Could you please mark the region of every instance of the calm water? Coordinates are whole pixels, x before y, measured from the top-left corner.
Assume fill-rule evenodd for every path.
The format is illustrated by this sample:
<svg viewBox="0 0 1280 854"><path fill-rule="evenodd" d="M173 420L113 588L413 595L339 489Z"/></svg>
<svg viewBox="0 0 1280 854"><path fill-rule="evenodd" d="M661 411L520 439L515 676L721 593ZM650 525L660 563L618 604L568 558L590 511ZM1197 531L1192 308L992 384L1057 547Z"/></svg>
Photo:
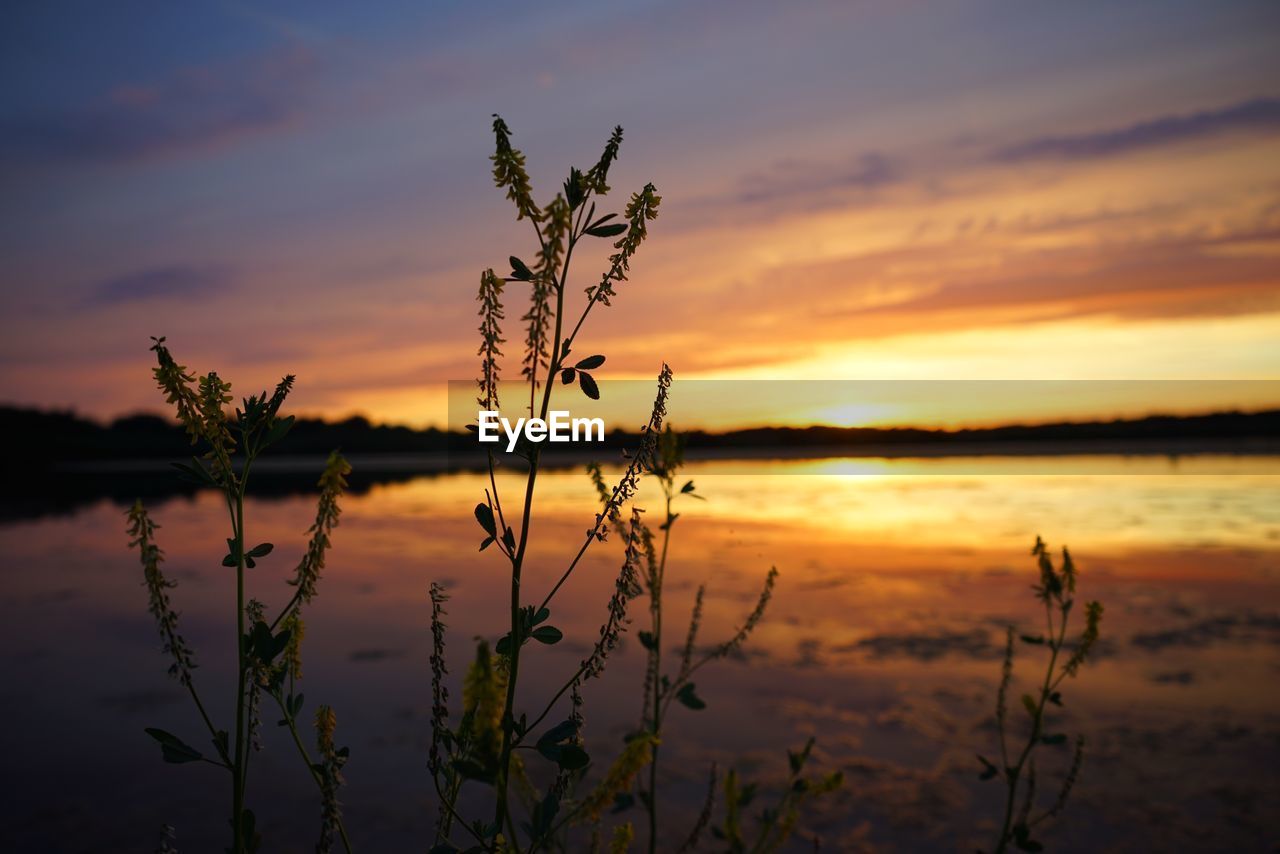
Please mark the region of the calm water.
<svg viewBox="0 0 1280 854"><path fill-rule="evenodd" d="M1052 460L995 460L982 475L949 460L780 462L690 465L707 503L688 501L676 526L668 578L669 637L681 636L697 583L709 584L705 639L723 637L749 608L770 565L782 572L768 616L742 659L714 664L697 683L709 709L672 712L664 747L664 813L673 839L684 834L701 801L701 785L711 760L769 785L785 772L785 750L816 734L818 770L844 769L847 785L804 822L832 850L889 849L969 850L986 843L1000 799L994 785L977 783L975 752L993 752L992 714L1003 625L1038 626L1029 547L1038 532L1053 545L1070 544L1082 572L1082 596L1105 601L1101 654L1066 691L1061 727L1089 738L1083 775L1065 817L1047 834L1052 850L1262 850L1280 839L1280 468L1278 458L1186 460L1116 459L1101 466L1114 474L1055 474ZM65 514L0 527L5 564L3 608L8 789L0 848L21 851L150 851L161 823L174 824L182 851L222 850L224 825L201 808L226 799L221 772L207 766L164 766L142 727L158 726L200 741L195 714L165 671L135 555L125 549L123 506L104 500ZM479 476L453 475L381 486L349 499L320 595L308 616L305 692L339 711L339 741L352 747L345 798L349 829L364 851L422 850L434 817L426 764L429 704L427 586L434 579L449 583L452 668L461 673L475 635L501 635L506 591L499 555L474 551L480 537L470 510L484 489ZM232 674L217 649L233 636L233 573L219 566L224 511L211 493L153 505L186 634L201 654L198 680L215 716L225 720ZM566 642L530 652L527 707L573 669L602 620L621 554L612 540L593 551L552 609ZM256 756L252 800L271 851L310 850L319 821L312 785L267 713L266 750ZM593 492L582 474L556 473L541 481L528 599L541 598L591 522ZM251 573L252 594L278 606L313 510L309 497L254 501L248 539L273 541L277 551ZM588 747L609 757L639 714L639 645L632 641L586 693Z"/></svg>

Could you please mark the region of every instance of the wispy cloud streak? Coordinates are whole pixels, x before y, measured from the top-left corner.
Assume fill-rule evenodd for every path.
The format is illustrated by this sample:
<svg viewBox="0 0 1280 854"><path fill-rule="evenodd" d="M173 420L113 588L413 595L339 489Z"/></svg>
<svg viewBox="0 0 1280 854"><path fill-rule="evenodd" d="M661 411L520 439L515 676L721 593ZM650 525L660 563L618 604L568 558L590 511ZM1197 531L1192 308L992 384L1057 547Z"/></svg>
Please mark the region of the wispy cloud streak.
<svg viewBox="0 0 1280 854"><path fill-rule="evenodd" d="M92 103L76 108L20 115L0 121L0 160L13 164L45 163L49 164L133 162L216 148L247 135L281 129L300 117L315 70L314 57L305 50L291 48L280 53L213 65L184 68L165 78L144 84L117 86Z"/></svg>
<svg viewBox="0 0 1280 854"><path fill-rule="evenodd" d="M1219 108L1184 114L1164 116L1121 127L1091 133L1037 137L997 150L994 160L1007 162L1048 159L1074 161L1103 158L1236 133L1272 133L1280 131L1280 98L1260 97Z"/></svg>
<svg viewBox="0 0 1280 854"><path fill-rule="evenodd" d="M221 267L203 267L188 265L173 265L144 269L106 279L91 285L84 300L86 306L101 307L175 298L198 300L211 298L233 286L234 276L229 269Z"/></svg>

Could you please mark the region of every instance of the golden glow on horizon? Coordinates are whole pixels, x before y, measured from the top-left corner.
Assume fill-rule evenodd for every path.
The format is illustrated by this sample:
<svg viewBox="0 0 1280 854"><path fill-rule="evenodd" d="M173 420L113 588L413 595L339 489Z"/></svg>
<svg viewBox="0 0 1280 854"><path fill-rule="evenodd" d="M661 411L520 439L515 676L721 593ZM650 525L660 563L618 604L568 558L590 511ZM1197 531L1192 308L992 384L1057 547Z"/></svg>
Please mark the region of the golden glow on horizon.
<svg viewBox="0 0 1280 854"><path fill-rule="evenodd" d="M1270 187L1280 186L1280 163L1271 140L1242 140L1214 146L1176 146L1151 153L1066 164L920 163L917 179L811 206L780 200L776 210L726 202L707 189L665 194L666 213L613 308L594 314L580 345L610 357L598 380L636 379L644 390L663 359L676 371L670 417L680 427L722 430L754 426L989 426L1000 423L1095 419L1280 406L1280 396L1263 388L1243 397L1231 386L1136 401L1097 395L1093 399L1009 401L979 397L938 406L935 401L796 400L775 386L767 395L709 400L681 394L688 380L1036 380L1051 379L1272 380L1280 377L1280 247L1273 235L1280 222ZM451 267L422 281L399 270L381 284L398 298L322 308L346 320L336 344L254 367L261 378L232 377L245 388L268 387L285 371L298 374L297 407L335 420L359 412L377 423L446 426L451 405L443 383L475 374L473 270ZM82 374L96 391L137 389L138 409L158 407L135 362L88 365ZM645 419L651 390L616 400L606 419L610 427L636 428ZM508 290L506 376L516 376L522 291ZM66 383L62 365L26 369L23 382L50 388ZM450 334L424 340L403 332L438 315L449 318ZM589 245L582 252L580 277L587 276L608 249ZM584 406L581 395L562 386L557 398L575 410ZM216 356L192 352L188 361L198 368ZM401 330L396 337L373 334L388 327ZM95 322L91 336L115 325ZM700 205L722 215L704 217Z"/></svg>
<svg viewBox="0 0 1280 854"><path fill-rule="evenodd" d="M1273 351L1280 314L1216 319L1153 321L1138 325L1113 322L1073 321L1015 329L962 331L833 345L810 359L732 370L676 375L669 416L680 428L721 430L761 426L919 426L952 428L1067 420L1091 420L1165 413L1192 414L1235 409L1254 410L1280 407L1280 386L1272 374L1253 367ZM440 383L352 393L333 418L359 412L379 423L438 426L448 423L451 394L456 416L474 412L473 389L461 381L449 389ZM1100 382L1083 385L1075 395L1030 398L986 393L977 396L960 381L947 399L913 397L910 383L949 376L954 378L1008 380L1072 379L1077 380L1145 379L1165 381L1143 386L1144 398L1134 400L1131 389ZM639 428L652 401L652 379L633 377L606 382L606 405L590 404L576 389L557 385L554 401L577 414L602 415L610 427ZM813 397L787 391L788 384L816 380L897 380L904 389L891 399L845 401L825 406ZM512 385L503 400L528 399ZM1039 354L1038 361L1020 358L1029 349ZM708 384L725 388L707 397ZM1194 335L1199 346L1189 349L1186 342ZM1226 375L1237 382L1210 382ZM1116 365L1125 365L1125 374L1117 376Z"/></svg>
<svg viewBox="0 0 1280 854"><path fill-rule="evenodd" d="M855 404L842 405L819 410L810 414L797 414L797 418L806 420L810 423L842 427L864 427L906 423L906 419L901 409L893 406L880 404Z"/></svg>
<svg viewBox="0 0 1280 854"><path fill-rule="evenodd" d="M1270 141L1242 140L1227 146L1173 148L1149 157L1125 157L1073 165L1068 176L1054 165L992 166L946 175L946 193L927 194L914 185L885 188L870 205L858 202L781 211L771 218L657 233L612 314L593 318L586 328L588 345L611 356L599 379L644 378L664 359L676 373L670 417L680 426L721 430L761 425L984 426L1012 422L1077 420L1280 406L1275 390L1198 387L1196 399L1177 392L1143 401L1107 398L1013 402L976 399L939 408L928 402L841 401L831 407L797 402L777 390L762 398L717 401L717 412L705 401L681 399L682 380L902 380L1055 379L1268 380L1280 378L1280 278L1272 197L1259 188L1280 183L1280 162ZM346 390L325 403L327 411L365 411L380 422L445 424L448 403L437 385ZM1224 260L1250 265L1235 281L1168 280L1190 266ZM638 425L648 408L641 393L607 418L610 427ZM1171 267L1160 259L1177 250L1195 253ZM356 375L366 358L354 355L343 370ZM450 355L438 342L427 349L435 361ZM683 309L662 329L672 299ZM558 392L576 410L582 398ZM667 198L678 213L680 195ZM712 317L716 323L680 321Z"/></svg>

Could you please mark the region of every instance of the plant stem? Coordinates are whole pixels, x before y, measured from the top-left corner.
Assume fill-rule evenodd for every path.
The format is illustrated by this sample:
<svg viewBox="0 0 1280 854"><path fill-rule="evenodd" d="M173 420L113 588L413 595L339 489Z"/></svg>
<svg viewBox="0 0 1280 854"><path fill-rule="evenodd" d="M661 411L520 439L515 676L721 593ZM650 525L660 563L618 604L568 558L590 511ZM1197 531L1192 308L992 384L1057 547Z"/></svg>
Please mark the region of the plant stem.
<svg viewBox="0 0 1280 854"><path fill-rule="evenodd" d="M502 721L503 738L499 760L494 825L500 829L506 826L509 811L508 798L510 758L514 743L514 707L519 668L519 657L522 644L522 617L520 603L520 583L522 566L527 546L534 490L538 468L538 451L531 453L529 473L527 479L520 538L516 554L512 561L510 604L510 626L509 665L506 696ZM511 844L515 844L515 840L507 840Z"/></svg>
<svg viewBox="0 0 1280 854"><path fill-rule="evenodd" d="M494 824L499 829L507 825L511 817L508 800L510 759L516 741L514 737L514 708L518 679L520 650L523 643L523 630L520 597L520 582L523 563L529 539L534 490L538 472L540 455L536 449L531 452L519 541L516 554L512 560L510 649L507 687L502 724L503 738L499 761ZM571 231L559 280L556 284L556 304L554 332L540 415L545 420L549 410L554 381L561 363L562 348L560 341L564 303L564 290L577 235ZM536 388L537 366L535 361L531 375L531 385ZM518 841L514 837L507 842L518 847Z"/></svg>
<svg viewBox="0 0 1280 854"><path fill-rule="evenodd" d="M458 823L480 843L484 844L485 840L476 835L474 831L457 811L456 802L462 783L461 777L455 776L450 783L450 793L446 796L440 785L438 777L433 774L433 782L436 793L445 809L445 814L442 821L437 827L434 841L437 845L443 841L448 842L453 822L456 818Z"/></svg>
<svg viewBox="0 0 1280 854"><path fill-rule="evenodd" d="M651 653L652 685L651 731L654 737L649 772L648 809L649 827L649 854L656 854L658 818L657 789L658 764L662 718L661 667L662 632L662 596L665 568L674 518L671 512L672 496L670 489L664 483L666 517L661 555L651 583L651 607L653 642L653 649Z"/></svg>
<svg viewBox="0 0 1280 854"><path fill-rule="evenodd" d="M609 519L604 513L597 515L596 521L588 531L583 543L565 571L539 605L539 609L547 607L553 598L570 576L592 543L596 541L598 533ZM630 475L639 471L640 457L638 453L632 460L623 478L624 483ZM617 499L622 489L622 481L614 489L610 499L610 503Z"/></svg>
<svg viewBox="0 0 1280 854"><path fill-rule="evenodd" d="M1008 791L1003 823L995 854L1003 854L1006 850L1011 837L1011 828L1019 781L1022 771L1041 734L1045 706L1052 691L1054 670L1059 652L1064 641L1068 614L1064 607L1056 639L1054 633L1051 604L1046 601L1047 636L1051 645L1051 654L1032 720L1030 735L1015 765L1005 769Z"/></svg>
<svg viewBox="0 0 1280 854"><path fill-rule="evenodd" d="M243 555L237 568L237 650L239 663L238 667L236 701L237 717L237 741L231 748L231 755L225 757L232 779L232 815L229 819L233 829L233 842L232 851L236 854L244 852L241 817L243 805L243 794L241 772L240 729L240 712L243 705L244 650L243 611L241 604L243 600ZM241 533L242 510L239 506L240 485L236 482L231 472L227 469L224 473L223 494L226 501L234 543L242 543ZM212 725L192 686L191 692L208 726L212 729ZM215 731L215 744L218 735Z"/></svg>
<svg viewBox="0 0 1280 854"><path fill-rule="evenodd" d="M244 614L244 578L245 566L243 524L243 484L236 489L234 497L234 531L238 558L236 572L237 593L236 604L238 671L236 705L236 727L233 770L233 851L237 854L242 854L246 849L243 824L246 755L244 734L245 724L245 697L246 663Z"/></svg>
<svg viewBox="0 0 1280 854"><path fill-rule="evenodd" d="M269 625L269 629L274 633L280 622L287 617L297 604L300 602L302 593L300 585L294 594L286 605Z"/></svg>
<svg viewBox="0 0 1280 854"><path fill-rule="evenodd" d="M301 757L306 765L311 776L318 786L323 790L323 780L315 769L297 728L295 719L277 694L272 694L280 708L285 721ZM352 847L340 816L337 820L337 827L346 851L351 854Z"/></svg>
<svg viewBox="0 0 1280 854"><path fill-rule="evenodd" d="M492 493L492 500L495 511L496 510L501 531L505 532L507 526L501 503L495 475L496 461L492 448L487 448L488 470ZM505 544L500 543L505 549Z"/></svg>

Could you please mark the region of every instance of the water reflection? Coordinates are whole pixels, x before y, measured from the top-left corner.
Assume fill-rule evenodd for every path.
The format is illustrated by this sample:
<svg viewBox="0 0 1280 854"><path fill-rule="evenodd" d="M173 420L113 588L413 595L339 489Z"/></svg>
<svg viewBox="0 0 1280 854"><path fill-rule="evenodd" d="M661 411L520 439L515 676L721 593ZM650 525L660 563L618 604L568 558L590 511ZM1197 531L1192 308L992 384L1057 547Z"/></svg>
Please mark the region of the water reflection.
<svg viewBox="0 0 1280 854"><path fill-rule="evenodd" d="M822 768L842 767L849 782L809 823L835 851L869 846L969 850L984 841L998 795L977 782L973 754L991 748L990 716L1003 624L1035 621L1028 548L1036 535L1073 546L1086 594L1108 604L1101 654L1078 683L1068 686L1064 726L1090 737L1084 775L1067 818L1051 835L1062 850L1256 848L1275 839L1280 695L1280 460L1254 457L1238 465L1218 459L1200 476L1193 460L1169 478L1165 459L1115 459L1112 474L1017 474L1025 459L997 462L1010 475L966 473L950 461L797 461L691 465L688 472L710 501L683 509L668 573L669 620L686 619L697 583L709 583L704 637L724 636L754 599L763 573L773 564L783 573L768 617L744 655L698 679L709 710L673 712L664 751L670 828L678 836L700 803L707 762L732 764L765 781L782 776L783 751L815 733ZM164 670L134 555L125 551L123 505L100 497L67 514L13 521L4 526L5 705L19 785L4 805L5 850L149 850L161 821L176 825L183 850L216 850L224 828L200 806L223 801L222 780L212 769L161 765L141 727L196 732L192 713ZM429 734L427 584L434 578L451 584L450 637L456 675L475 635L501 635L506 582L496 555L475 553L479 538L470 511L485 483L477 475L376 483L349 499L319 597L308 617L306 693L337 708L340 738L353 748L346 799L349 826L366 851L420 847L433 821L424 753ZM173 496L153 506L186 634L201 654L198 678L216 716L226 717L232 673L215 647L231 636L231 575L219 565L223 506L208 492ZM528 706L540 705L541 685L574 668L601 622L621 554L612 541L590 554L554 609L567 641L531 654ZM532 600L552 585L591 521L593 491L584 477L566 471L540 482L537 543L526 577ZM316 824L313 792L284 741L268 731L267 750L255 759L257 810L273 851L294 832L306 851ZM252 594L278 605L313 509L307 497L285 494L253 501L249 539L275 541L278 550L253 571ZM609 755L639 715L640 655L632 642L586 693L589 747Z"/></svg>

